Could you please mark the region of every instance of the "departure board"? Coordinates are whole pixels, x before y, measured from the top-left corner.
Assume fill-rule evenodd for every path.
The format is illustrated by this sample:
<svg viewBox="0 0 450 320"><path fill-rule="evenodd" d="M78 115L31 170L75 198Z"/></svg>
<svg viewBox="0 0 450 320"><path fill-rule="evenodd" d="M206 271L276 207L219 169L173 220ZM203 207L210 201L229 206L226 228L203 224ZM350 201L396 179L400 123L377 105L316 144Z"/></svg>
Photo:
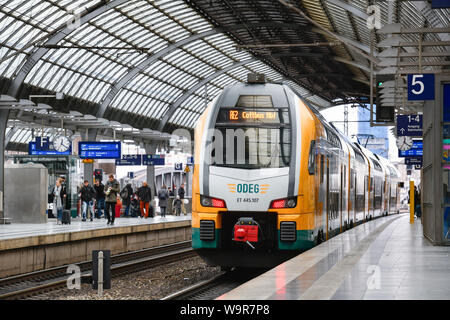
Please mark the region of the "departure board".
<svg viewBox="0 0 450 320"><path fill-rule="evenodd" d="M83 141L79 141L79 155L81 159L121 159L121 141L115 142L101 142Z"/></svg>

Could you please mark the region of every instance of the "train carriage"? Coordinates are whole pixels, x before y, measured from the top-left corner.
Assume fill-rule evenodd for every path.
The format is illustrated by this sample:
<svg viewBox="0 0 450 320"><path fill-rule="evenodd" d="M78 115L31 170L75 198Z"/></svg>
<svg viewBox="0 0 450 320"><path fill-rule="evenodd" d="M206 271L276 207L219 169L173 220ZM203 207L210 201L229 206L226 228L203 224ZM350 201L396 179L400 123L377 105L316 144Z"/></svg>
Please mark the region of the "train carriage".
<svg viewBox="0 0 450 320"><path fill-rule="evenodd" d="M353 143L333 126L327 123L317 110L310 106L287 85L261 82L228 86L208 107L200 118L195 131L192 224L192 246L210 265L255 267L272 266L320 243L356 224L382 214L387 172L373 154ZM396 180L395 175L389 174L391 188Z"/></svg>

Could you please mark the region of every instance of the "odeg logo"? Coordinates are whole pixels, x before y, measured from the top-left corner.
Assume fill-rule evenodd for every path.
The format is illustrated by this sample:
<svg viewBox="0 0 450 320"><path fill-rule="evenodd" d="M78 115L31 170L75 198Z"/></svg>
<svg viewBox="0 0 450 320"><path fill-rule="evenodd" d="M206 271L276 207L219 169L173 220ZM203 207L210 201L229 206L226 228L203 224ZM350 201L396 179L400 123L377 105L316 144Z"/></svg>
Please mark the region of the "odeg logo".
<svg viewBox="0 0 450 320"><path fill-rule="evenodd" d="M240 184L228 184L228 185L230 192L235 193L253 194L262 193L266 193L267 190L269 185L267 184L249 184L244 183Z"/></svg>
<svg viewBox="0 0 450 320"><path fill-rule="evenodd" d="M240 193L259 193L259 184L237 184L237 192Z"/></svg>

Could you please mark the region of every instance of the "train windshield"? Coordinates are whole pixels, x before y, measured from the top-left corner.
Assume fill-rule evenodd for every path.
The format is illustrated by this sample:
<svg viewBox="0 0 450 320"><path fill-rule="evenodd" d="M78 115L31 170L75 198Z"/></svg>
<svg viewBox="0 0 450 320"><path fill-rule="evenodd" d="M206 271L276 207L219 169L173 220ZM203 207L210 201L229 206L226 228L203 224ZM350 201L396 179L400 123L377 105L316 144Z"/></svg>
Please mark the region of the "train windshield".
<svg viewBox="0 0 450 320"><path fill-rule="evenodd" d="M222 105L218 113L213 136L211 152L211 164L217 166L249 169L270 168L276 168L289 166L291 147L291 129L289 117L289 110L287 106L274 106L270 95L244 95L239 97L237 104L231 107Z"/></svg>

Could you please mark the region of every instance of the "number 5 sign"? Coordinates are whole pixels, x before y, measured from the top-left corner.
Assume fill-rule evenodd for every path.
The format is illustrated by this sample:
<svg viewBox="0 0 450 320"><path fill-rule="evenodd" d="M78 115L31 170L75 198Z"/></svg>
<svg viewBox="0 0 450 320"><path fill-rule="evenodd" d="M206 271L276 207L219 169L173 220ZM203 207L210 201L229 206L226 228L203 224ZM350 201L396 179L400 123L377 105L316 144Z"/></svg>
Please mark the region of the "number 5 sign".
<svg viewBox="0 0 450 320"><path fill-rule="evenodd" d="M408 100L434 100L435 98L434 74L408 74Z"/></svg>

